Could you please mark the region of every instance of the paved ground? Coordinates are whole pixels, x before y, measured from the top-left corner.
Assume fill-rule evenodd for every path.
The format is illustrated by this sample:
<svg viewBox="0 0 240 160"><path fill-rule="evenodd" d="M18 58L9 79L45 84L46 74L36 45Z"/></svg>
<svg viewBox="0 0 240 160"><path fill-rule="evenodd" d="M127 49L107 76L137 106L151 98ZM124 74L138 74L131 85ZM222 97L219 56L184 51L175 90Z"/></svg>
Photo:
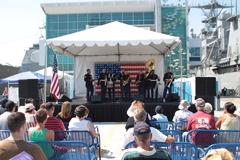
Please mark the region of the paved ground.
<svg viewBox="0 0 240 160"><path fill-rule="evenodd" d="M118 159L122 152L121 149L122 144L125 131L125 123L107 122L109 123L95 123L96 126L98 126L100 132L101 138L102 158L103 160L110 159ZM221 98L220 105L221 110L219 111L215 111L215 116L216 118L223 114L223 107L224 103L230 101L234 103L238 108L237 114L239 114L240 116L240 98L229 98L223 97L225 98Z"/></svg>

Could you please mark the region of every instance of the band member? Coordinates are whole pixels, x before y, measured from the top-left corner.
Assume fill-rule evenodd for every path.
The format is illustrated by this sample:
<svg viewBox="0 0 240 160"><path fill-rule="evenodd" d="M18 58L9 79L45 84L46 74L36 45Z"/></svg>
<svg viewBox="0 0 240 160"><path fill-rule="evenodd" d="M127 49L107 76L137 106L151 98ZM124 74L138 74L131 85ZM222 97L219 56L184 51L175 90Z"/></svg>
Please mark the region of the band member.
<svg viewBox="0 0 240 160"><path fill-rule="evenodd" d="M102 69L102 71L99 76L98 83L99 86L100 84L101 88L101 100L104 101L105 101L105 99L107 88L107 78L106 69Z"/></svg>
<svg viewBox="0 0 240 160"><path fill-rule="evenodd" d="M124 92L123 85L123 79L122 78L125 71L125 70L122 69L120 73L118 79L119 77L120 83L120 87L121 95L121 99L123 99Z"/></svg>
<svg viewBox="0 0 240 160"><path fill-rule="evenodd" d="M116 78L114 74L113 74L111 69L109 69L107 76L107 85L109 97L110 102L111 100L114 101L115 101L115 84Z"/></svg>
<svg viewBox="0 0 240 160"><path fill-rule="evenodd" d="M150 83L150 87L151 99L155 99L153 98L157 99L158 97L158 83L160 80L158 76L156 75L154 70L151 70L149 76ZM154 96L155 94L155 98Z"/></svg>
<svg viewBox="0 0 240 160"><path fill-rule="evenodd" d="M148 69L145 70L144 83L144 97L145 99L149 99L150 97L150 76L149 78L150 74L150 71L149 73Z"/></svg>
<svg viewBox="0 0 240 160"><path fill-rule="evenodd" d="M87 98L87 101L90 102L91 102L91 98L93 95L93 81L94 81L91 74L91 70L89 69L87 69L87 72L84 76L85 86L87 90L87 96L86 94Z"/></svg>
<svg viewBox="0 0 240 160"><path fill-rule="evenodd" d="M136 78L135 82L136 80L136 85L138 89L139 95L141 97L145 96L144 95L144 76L145 76L143 71L141 71L137 74Z"/></svg>
<svg viewBox="0 0 240 160"><path fill-rule="evenodd" d="M170 66L169 68L168 66L167 71L164 75L163 79L164 83L164 84L163 98L164 102L168 91L168 95L171 95L172 91L171 92L172 84L174 83L172 83L174 80L174 76L170 69Z"/></svg>
<svg viewBox="0 0 240 160"><path fill-rule="evenodd" d="M123 71L122 74L121 80L123 88L124 98L126 100L130 100L131 96L131 92L130 87L131 80L129 74L125 71Z"/></svg>

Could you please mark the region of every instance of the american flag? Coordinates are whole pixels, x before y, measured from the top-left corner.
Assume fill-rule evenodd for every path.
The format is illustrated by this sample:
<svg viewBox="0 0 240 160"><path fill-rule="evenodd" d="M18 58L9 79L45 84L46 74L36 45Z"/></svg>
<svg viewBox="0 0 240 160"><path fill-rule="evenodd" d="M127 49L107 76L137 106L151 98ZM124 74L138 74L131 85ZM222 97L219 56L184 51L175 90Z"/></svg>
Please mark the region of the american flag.
<svg viewBox="0 0 240 160"><path fill-rule="evenodd" d="M59 87L58 74L58 66L56 54L54 56L54 60L53 73L51 81L50 92L54 97L57 101L58 100L60 95L59 91Z"/></svg>
<svg viewBox="0 0 240 160"><path fill-rule="evenodd" d="M116 97L119 97L121 95L120 82L119 78L121 70L123 69L127 72L129 73L131 81L131 95L133 96L138 94L137 86L136 85L135 81L136 77L139 72L144 70L145 68L145 63L126 63L122 64L95 64L95 79L98 79L100 74L102 70L102 69L106 69L107 72L110 69L112 69L113 74L116 76L117 80L115 84L115 93ZM98 94L100 94L100 86L96 85L95 89L95 93ZM105 95L108 96L108 94Z"/></svg>

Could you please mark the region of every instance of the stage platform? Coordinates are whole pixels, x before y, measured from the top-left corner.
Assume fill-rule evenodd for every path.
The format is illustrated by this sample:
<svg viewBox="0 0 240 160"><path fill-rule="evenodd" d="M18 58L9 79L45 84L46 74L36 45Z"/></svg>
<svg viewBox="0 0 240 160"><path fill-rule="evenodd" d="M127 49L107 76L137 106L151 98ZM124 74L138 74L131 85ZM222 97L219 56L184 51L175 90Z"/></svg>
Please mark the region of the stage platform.
<svg viewBox="0 0 240 160"><path fill-rule="evenodd" d="M73 102L72 105L72 111L74 111L74 110L77 106L82 104L88 107L90 111L89 117L91 118L93 122L126 122L126 121L128 117L126 113L128 109L130 106L131 102L116 102L96 103L79 103ZM179 102L165 102L167 103L159 102L145 102L145 108L146 110L151 116L155 114L155 106L160 105L162 105L164 109L164 114L168 117L169 121L171 121L174 115L175 111L179 110L178 109ZM61 104L56 104L55 109L55 113L56 113L60 112L61 106Z"/></svg>

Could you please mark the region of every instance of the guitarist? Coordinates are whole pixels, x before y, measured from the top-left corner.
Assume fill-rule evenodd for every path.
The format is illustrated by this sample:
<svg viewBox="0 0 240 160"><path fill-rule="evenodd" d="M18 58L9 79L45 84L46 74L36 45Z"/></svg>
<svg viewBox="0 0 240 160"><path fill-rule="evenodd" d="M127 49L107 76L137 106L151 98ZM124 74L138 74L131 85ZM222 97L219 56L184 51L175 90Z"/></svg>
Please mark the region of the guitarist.
<svg viewBox="0 0 240 160"><path fill-rule="evenodd" d="M154 70L151 70L149 75L150 85L150 89L151 97L152 101L153 99L157 100L158 96L158 83L160 80L157 74L156 75ZM155 98L154 96L155 94Z"/></svg>
<svg viewBox="0 0 240 160"><path fill-rule="evenodd" d="M115 84L116 78L112 71L112 69L109 69L107 76L107 85L109 97L110 102L111 101L115 101Z"/></svg>
<svg viewBox="0 0 240 160"><path fill-rule="evenodd" d="M173 82L172 84L173 80L174 82L174 76L170 69L170 66L169 68L168 66L167 71L164 75L163 79L164 83L163 100L165 103L167 94L168 91L168 95L171 95L172 93L171 89L172 87Z"/></svg>
<svg viewBox="0 0 240 160"><path fill-rule="evenodd" d="M93 95L93 80L94 82L92 75L91 74L91 70L89 69L87 69L87 72L84 76L85 86L87 90L87 95L86 95L88 103L89 102L91 102L91 98Z"/></svg>
<svg viewBox="0 0 240 160"><path fill-rule="evenodd" d="M124 95L124 99L127 101L128 100L130 100L131 96L131 91L130 86L131 80L129 74L125 71L124 71L121 78L122 78L122 82Z"/></svg>
<svg viewBox="0 0 240 160"><path fill-rule="evenodd" d="M102 71L99 76L98 81L98 85L100 85L101 89L101 99L103 102L107 99L105 99L107 88L107 78L106 69L102 69Z"/></svg>

